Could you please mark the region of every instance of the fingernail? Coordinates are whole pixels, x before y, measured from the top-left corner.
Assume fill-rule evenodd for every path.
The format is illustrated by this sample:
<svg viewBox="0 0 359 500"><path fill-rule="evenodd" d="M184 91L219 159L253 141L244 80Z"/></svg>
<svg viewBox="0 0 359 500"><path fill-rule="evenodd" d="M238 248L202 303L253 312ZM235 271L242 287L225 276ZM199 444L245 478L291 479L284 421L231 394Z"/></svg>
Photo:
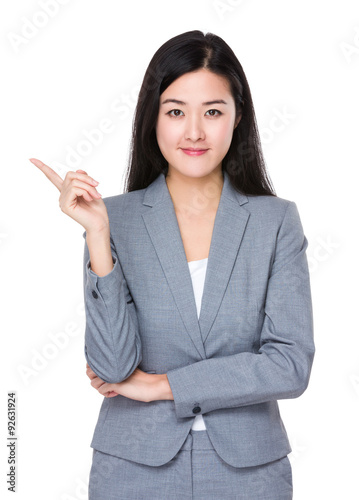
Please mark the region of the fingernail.
<svg viewBox="0 0 359 500"><path fill-rule="evenodd" d="M93 181L97 186L99 183L99 182L93 179Z"/></svg>
<svg viewBox="0 0 359 500"><path fill-rule="evenodd" d="M102 197L102 195L101 194L97 192L97 194L100 196L98 197Z"/></svg>

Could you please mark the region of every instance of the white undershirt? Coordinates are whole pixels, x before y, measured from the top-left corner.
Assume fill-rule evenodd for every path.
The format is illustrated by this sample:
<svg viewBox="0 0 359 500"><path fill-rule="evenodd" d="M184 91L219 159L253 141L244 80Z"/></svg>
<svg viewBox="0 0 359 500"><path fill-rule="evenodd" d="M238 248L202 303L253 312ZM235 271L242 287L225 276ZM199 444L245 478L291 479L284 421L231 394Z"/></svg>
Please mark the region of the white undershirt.
<svg viewBox="0 0 359 500"><path fill-rule="evenodd" d="M207 266L208 258L204 259L198 260L188 262L190 272L193 286L197 311L197 315L199 318L200 313L202 297ZM207 430L202 415L196 415L192 425L191 429L196 430Z"/></svg>

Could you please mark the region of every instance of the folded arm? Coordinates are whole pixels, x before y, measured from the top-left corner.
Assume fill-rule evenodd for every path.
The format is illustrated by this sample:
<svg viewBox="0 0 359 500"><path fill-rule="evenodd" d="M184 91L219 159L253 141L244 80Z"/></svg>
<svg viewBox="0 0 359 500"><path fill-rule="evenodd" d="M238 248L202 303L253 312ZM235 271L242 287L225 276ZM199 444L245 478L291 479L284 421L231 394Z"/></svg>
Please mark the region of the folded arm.
<svg viewBox="0 0 359 500"><path fill-rule="evenodd" d="M83 275L84 297L86 317L85 342L85 355L87 362L95 374L107 383L114 383L121 382L131 375L142 360L142 351L135 305L130 294L123 274L112 238L110 237L111 252L113 264L112 270L104 276L97 275L91 268L90 254L86 239L86 231L82 234L85 239L84 256L83 262L84 266Z"/></svg>
<svg viewBox="0 0 359 500"><path fill-rule="evenodd" d="M258 353L244 352L220 358L211 358L169 371L167 375L174 399L177 418L191 417L218 409L239 407L268 401L298 397L304 392L308 384L315 351L313 336L313 319L309 272L306 254L308 242L304 235L296 204L289 201L278 235L274 258L269 279L264 310L265 314L261 332L260 347Z"/></svg>

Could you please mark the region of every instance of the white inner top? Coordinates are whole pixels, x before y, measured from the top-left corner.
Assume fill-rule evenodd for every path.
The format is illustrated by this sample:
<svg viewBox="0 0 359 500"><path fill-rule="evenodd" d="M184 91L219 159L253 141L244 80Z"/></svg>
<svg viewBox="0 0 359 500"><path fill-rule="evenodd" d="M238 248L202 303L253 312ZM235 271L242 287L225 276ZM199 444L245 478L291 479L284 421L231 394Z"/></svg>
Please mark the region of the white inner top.
<svg viewBox="0 0 359 500"><path fill-rule="evenodd" d="M199 318L203 291L208 260L208 258L197 260L188 262L188 264L191 276L195 298L198 319ZM191 429L196 430L207 430L202 415L196 415L192 425Z"/></svg>

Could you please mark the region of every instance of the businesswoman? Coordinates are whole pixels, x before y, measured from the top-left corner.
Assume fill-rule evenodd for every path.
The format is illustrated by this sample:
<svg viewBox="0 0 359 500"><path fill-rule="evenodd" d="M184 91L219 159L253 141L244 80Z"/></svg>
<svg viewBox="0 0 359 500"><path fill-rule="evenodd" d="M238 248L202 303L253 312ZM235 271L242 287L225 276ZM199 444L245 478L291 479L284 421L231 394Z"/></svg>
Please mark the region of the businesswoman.
<svg viewBox="0 0 359 500"><path fill-rule="evenodd" d="M60 190L60 209L84 227L84 294L86 313L85 349L86 371L93 387L104 397L92 441L93 459L89 480L89 500L184 499L288 500L292 498L292 473L288 455L291 450L276 400L299 397L307 388L314 356L312 305L306 251L308 245L295 202L276 196L265 169L249 86L237 57L220 36L195 30L173 37L156 51L145 74L136 107L125 193L104 198L97 192L98 183L85 170L69 171L63 180L41 160L31 160Z"/></svg>

